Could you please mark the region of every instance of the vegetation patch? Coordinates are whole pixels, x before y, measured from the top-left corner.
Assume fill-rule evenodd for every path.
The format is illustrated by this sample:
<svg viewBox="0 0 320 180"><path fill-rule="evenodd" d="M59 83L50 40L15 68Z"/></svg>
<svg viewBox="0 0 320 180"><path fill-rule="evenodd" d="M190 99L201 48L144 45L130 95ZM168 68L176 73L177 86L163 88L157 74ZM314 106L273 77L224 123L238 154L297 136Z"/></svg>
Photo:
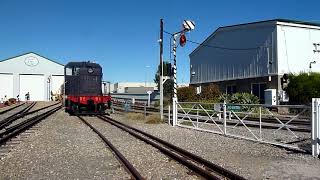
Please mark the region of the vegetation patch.
<svg viewBox="0 0 320 180"><path fill-rule="evenodd" d="M313 97L320 97L320 73L307 73L303 72L299 74L290 74L289 77L289 81L288 85L285 89L285 90L289 96L290 105L291 104L310 104Z"/></svg>
<svg viewBox="0 0 320 180"><path fill-rule="evenodd" d="M126 116L128 119L135 120L144 120L144 114L140 113L134 113L130 112L132 113L127 113Z"/></svg>
<svg viewBox="0 0 320 180"><path fill-rule="evenodd" d="M159 114L151 114L153 115L148 115L146 118L146 123L149 124L159 124L164 122L160 120L162 119L161 118Z"/></svg>

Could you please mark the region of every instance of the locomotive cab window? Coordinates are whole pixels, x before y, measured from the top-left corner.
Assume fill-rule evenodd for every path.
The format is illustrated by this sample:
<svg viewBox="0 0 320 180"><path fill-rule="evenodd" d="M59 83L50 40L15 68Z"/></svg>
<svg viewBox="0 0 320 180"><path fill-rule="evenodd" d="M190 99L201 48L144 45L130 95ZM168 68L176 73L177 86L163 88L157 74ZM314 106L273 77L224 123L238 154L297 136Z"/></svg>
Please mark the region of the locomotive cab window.
<svg viewBox="0 0 320 180"><path fill-rule="evenodd" d="M72 74L72 68L66 68L66 75L71 76Z"/></svg>

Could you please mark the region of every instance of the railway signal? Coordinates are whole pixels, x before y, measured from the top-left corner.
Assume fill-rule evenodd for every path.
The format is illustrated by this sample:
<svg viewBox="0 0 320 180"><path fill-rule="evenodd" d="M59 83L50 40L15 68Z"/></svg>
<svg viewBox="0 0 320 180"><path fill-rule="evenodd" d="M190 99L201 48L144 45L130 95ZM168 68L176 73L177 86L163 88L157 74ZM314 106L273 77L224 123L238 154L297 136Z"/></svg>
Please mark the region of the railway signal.
<svg viewBox="0 0 320 180"><path fill-rule="evenodd" d="M183 47L186 43L187 39L186 41L186 37L184 33L181 33L180 37L180 41L178 42L180 42L180 46Z"/></svg>
<svg viewBox="0 0 320 180"><path fill-rule="evenodd" d="M173 41L173 54L174 62L173 67L174 87L173 107L173 111L175 111L175 106L177 99L177 80L176 75L177 71L176 64L176 47L177 49L176 40L178 35L180 35L180 39L179 41L181 46L183 47L186 43L187 39L184 33L195 29L195 25L194 21L188 20L184 20L182 24L182 30L173 34L172 33ZM160 75L160 115L162 121L163 119L163 85L164 81L163 76L163 62L162 58L163 52L163 19L160 19L160 37L159 41L160 45L160 68L161 66ZM175 114L172 115L175 116Z"/></svg>

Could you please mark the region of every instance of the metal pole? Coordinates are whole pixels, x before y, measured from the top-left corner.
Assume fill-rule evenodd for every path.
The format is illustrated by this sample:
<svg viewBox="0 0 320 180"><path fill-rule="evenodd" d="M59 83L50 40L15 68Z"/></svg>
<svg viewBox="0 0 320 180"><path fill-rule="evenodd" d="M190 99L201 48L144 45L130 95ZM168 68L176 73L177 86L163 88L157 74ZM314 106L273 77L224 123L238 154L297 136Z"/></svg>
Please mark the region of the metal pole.
<svg viewBox="0 0 320 180"><path fill-rule="evenodd" d="M146 114L146 104L144 104L144 117L146 121L147 112Z"/></svg>
<svg viewBox="0 0 320 180"><path fill-rule="evenodd" d="M226 129L227 124L226 123L226 103L224 100L223 107L223 120L224 132L225 136L227 134Z"/></svg>
<svg viewBox="0 0 320 180"><path fill-rule="evenodd" d="M169 104L168 111L168 124L171 125L171 121L170 123L171 119L171 114L170 110L171 112L170 106Z"/></svg>
<svg viewBox="0 0 320 180"><path fill-rule="evenodd" d="M163 19L160 19L160 41L159 39L160 47L160 74L159 79L160 77L160 83L159 81L160 85L160 117L162 122L163 118Z"/></svg>
<svg viewBox="0 0 320 180"><path fill-rule="evenodd" d="M262 131L262 121L261 123L262 117L262 113L261 109L263 108L259 107L259 129L260 141L262 138L262 134L261 129Z"/></svg>

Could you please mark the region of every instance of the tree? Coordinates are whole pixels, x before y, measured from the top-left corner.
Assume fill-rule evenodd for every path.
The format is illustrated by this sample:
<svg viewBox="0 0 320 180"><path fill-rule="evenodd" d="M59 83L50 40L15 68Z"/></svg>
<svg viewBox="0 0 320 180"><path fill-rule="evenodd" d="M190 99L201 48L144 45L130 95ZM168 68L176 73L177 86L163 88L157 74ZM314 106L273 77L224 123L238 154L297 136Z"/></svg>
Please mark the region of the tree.
<svg viewBox="0 0 320 180"><path fill-rule="evenodd" d="M167 79L163 86L163 90L164 96L171 99L173 96L173 91L174 83L172 79ZM158 68L157 72L156 72L154 81L157 85L157 86L160 91L160 66L159 64ZM170 70L170 63L168 62L163 62L163 75L165 76L171 73L167 72Z"/></svg>
<svg viewBox="0 0 320 180"><path fill-rule="evenodd" d="M207 86L203 86L201 91L200 96L202 100L214 100L218 98L221 94L218 86L213 84L211 84Z"/></svg>
<svg viewBox="0 0 320 180"><path fill-rule="evenodd" d="M188 87L182 87L177 89L177 94L179 101L184 102L189 102L196 101L197 99L196 89L194 87L190 86Z"/></svg>
<svg viewBox="0 0 320 180"><path fill-rule="evenodd" d="M289 74L289 81L288 85L285 89L285 90L289 96L289 100L291 104L310 104L312 99L312 98L320 96L320 73L311 73L309 74L304 72L297 75L293 74Z"/></svg>

